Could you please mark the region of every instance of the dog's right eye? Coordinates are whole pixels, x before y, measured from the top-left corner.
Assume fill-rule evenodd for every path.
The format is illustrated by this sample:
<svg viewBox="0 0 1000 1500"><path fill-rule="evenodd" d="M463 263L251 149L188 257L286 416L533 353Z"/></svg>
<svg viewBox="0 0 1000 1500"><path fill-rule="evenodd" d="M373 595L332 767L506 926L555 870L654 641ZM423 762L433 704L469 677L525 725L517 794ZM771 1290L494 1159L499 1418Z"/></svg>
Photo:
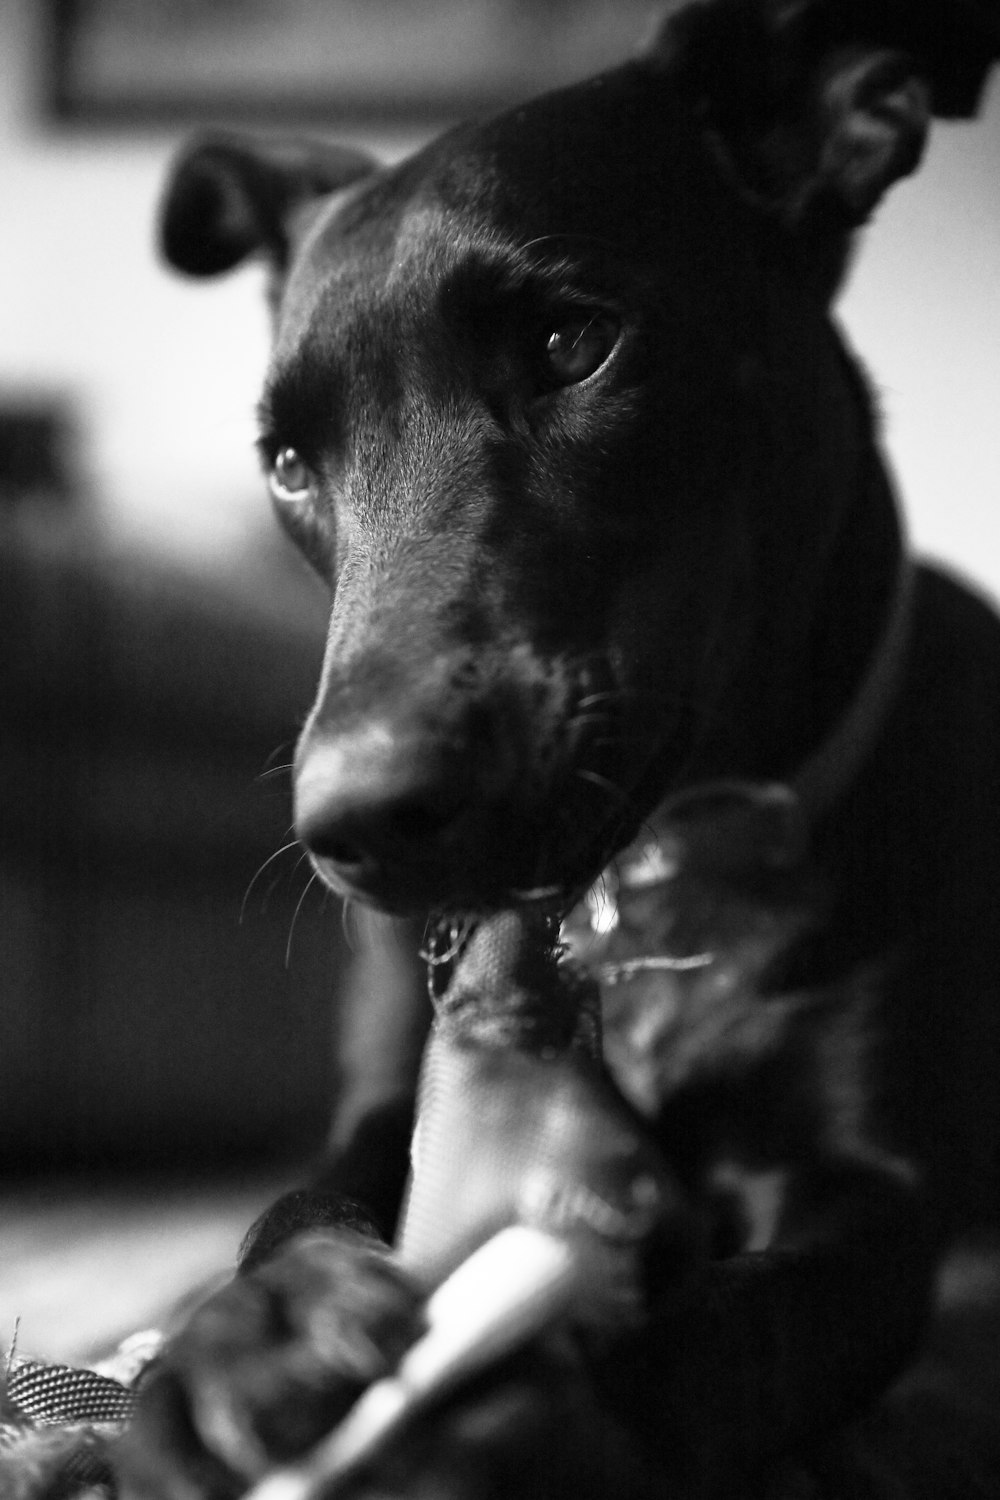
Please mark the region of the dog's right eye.
<svg viewBox="0 0 1000 1500"><path fill-rule="evenodd" d="M330 582L334 541L331 516L319 503L317 478L313 470L293 447L287 446L278 449L266 466L267 478L275 512L282 527L320 576Z"/></svg>
<svg viewBox="0 0 1000 1500"><path fill-rule="evenodd" d="M296 502L304 500L312 493L314 481L311 471L296 449L284 446L277 453L269 472L268 480L272 495L279 502Z"/></svg>
<svg viewBox="0 0 1000 1500"><path fill-rule="evenodd" d="M545 373L552 385L564 387L581 383L598 370L609 357L617 342L621 326L613 316L599 311L584 311L568 317L550 329L545 345Z"/></svg>

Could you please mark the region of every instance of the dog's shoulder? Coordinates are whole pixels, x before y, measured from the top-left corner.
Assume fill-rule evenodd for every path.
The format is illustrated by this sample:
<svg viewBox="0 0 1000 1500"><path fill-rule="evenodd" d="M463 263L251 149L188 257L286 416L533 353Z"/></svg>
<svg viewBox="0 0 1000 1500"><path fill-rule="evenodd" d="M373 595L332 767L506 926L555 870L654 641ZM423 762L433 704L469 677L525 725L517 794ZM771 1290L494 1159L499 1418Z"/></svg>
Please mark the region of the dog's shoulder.
<svg viewBox="0 0 1000 1500"><path fill-rule="evenodd" d="M978 689L993 686L1000 680L1000 613L997 605L974 585L938 563L922 562L915 569L915 593L913 619L912 653L915 670L929 682L939 680L959 695L970 693L975 714L1000 716L1000 706L995 695L979 698ZM1000 759L1000 751L994 744L992 753Z"/></svg>
<svg viewBox="0 0 1000 1500"><path fill-rule="evenodd" d="M910 637L896 709L890 721L889 743L896 797L909 807L911 817L932 825L939 856L956 862L949 878L966 887L976 861L986 861L979 878L997 891L1000 878L1000 614L975 587L936 564L922 563L915 570Z"/></svg>

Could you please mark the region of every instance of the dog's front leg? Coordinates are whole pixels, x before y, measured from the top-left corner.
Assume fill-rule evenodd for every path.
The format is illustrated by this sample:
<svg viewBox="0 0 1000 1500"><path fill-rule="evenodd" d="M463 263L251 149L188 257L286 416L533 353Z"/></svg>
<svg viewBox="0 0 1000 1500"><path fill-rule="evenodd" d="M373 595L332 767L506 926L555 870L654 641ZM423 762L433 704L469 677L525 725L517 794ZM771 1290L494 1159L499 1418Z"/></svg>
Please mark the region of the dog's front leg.
<svg viewBox="0 0 1000 1500"><path fill-rule="evenodd" d="M383 917L359 907L349 915L355 949L339 1001L335 1025L336 1078L330 1130L325 1151L302 1188L283 1195L261 1215L248 1232L240 1254L241 1271L250 1271L271 1257L287 1239L304 1230L344 1227L391 1241L405 1186L420 1064L431 1015L424 962L419 956L424 923Z"/></svg>
<svg viewBox="0 0 1000 1500"><path fill-rule="evenodd" d="M354 1496L394 1494L416 1500L488 1500L505 1495L643 1500L668 1494L679 1500L732 1500L753 1493L772 1465L798 1456L877 1395L905 1359L920 1329L928 1285L929 1249L919 1238L917 1200L890 1174L847 1164L830 1166L795 1183L773 1248L712 1263L680 1309L670 1303L642 1332L591 1348L589 1338L571 1329L551 1334L476 1379L386 1447L350 1487ZM302 1452L334 1415L344 1390L364 1381L356 1356L396 1340L403 1347L416 1333L405 1281L396 1286L376 1252L342 1248L301 1243L262 1274L285 1283L301 1302L306 1251L312 1269L334 1277L315 1307L349 1309L338 1325L335 1358L312 1379L278 1323L264 1331L276 1346L269 1360L229 1290L195 1320L145 1401L132 1440L135 1485L128 1500L232 1500L253 1474ZM232 1338L219 1339L220 1322L233 1311ZM369 1339L373 1306L381 1334ZM195 1442L191 1422L207 1411Z"/></svg>

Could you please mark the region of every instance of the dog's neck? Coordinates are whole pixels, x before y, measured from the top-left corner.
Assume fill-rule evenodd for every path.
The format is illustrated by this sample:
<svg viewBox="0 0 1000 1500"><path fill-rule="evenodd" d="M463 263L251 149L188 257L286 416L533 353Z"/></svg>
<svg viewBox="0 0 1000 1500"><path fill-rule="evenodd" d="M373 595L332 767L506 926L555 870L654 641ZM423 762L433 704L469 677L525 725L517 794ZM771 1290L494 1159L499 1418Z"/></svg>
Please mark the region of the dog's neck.
<svg viewBox="0 0 1000 1500"><path fill-rule="evenodd" d="M617 857L567 920L565 932L581 928L599 941L615 931L619 897L661 889L668 907L676 902L679 875L700 871L711 880L757 869L772 872L802 869L811 833L858 780L883 731L902 675L909 633L914 576L891 486L874 453L859 495L862 525L852 528L831 575L824 645L815 669L822 677L826 660L832 681L817 684L821 705L817 730L799 762L778 778L714 777L670 794L646 820L645 832ZM660 956L636 958L638 968L696 969L715 961L715 953L671 951ZM611 965L619 979L631 964Z"/></svg>
<svg viewBox="0 0 1000 1500"><path fill-rule="evenodd" d="M879 738L902 671L909 632L913 571L908 554L901 553L894 590L887 604L883 626L850 702L815 751L807 758L789 783L809 825L816 823L854 781Z"/></svg>
<svg viewBox="0 0 1000 1500"><path fill-rule="evenodd" d="M825 684L830 683L829 695L821 710L813 743L783 777L794 793L808 825L816 825L855 781L880 736L902 672L909 633L913 571L902 520L892 485L879 457L873 451L859 493L854 524L849 525L840 556L831 573L822 646L816 662L817 694L822 700Z"/></svg>
<svg viewBox="0 0 1000 1500"><path fill-rule="evenodd" d="M855 494L843 517L839 541L832 548L815 611L797 667L777 698L763 708L752 693L739 695L718 744L710 747L696 775L663 793L645 822L666 828L679 805L688 824L694 804L704 805L706 821L712 822L720 788L724 788L728 827L732 789L780 786L796 803L804 826L815 827L854 783L880 737L901 676L909 634L913 569L893 486L874 447L864 457Z"/></svg>
<svg viewBox="0 0 1000 1500"><path fill-rule="evenodd" d="M861 774L883 731L902 671L908 635L912 590L912 567L904 552L899 555L895 587L886 603L881 628L850 699L824 738L787 781L710 780L668 797L646 822L646 831L614 860L562 923L563 947L606 987L646 981L654 971L663 971L673 986L685 974L696 986L723 967L727 974L739 972L752 988L771 961L814 927L816 890L809 872L810 831L832 811Z"/></svg>

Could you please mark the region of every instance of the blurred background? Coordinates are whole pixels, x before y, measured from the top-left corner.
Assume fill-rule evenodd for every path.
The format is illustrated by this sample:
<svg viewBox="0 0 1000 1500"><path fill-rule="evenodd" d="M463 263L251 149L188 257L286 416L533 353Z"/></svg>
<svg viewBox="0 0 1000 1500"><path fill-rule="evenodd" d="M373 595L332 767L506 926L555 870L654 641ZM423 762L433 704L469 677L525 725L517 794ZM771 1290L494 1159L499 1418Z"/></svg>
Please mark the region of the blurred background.
<svg viewBox="0 0 1000 1500"><path fill-rule="evenodd" d="M230 1218L237 1225L264 1186L321 1143L332 1076L329 1007L346 954L336 902L323 902L290 842L287 765L297 726L309 704L321 650L325 599L275 533L253 453L253 411L267 350L259 269L210 284L182 284L157 265L152 238L158 198L170 154L191 126L213 121L302 123L398 156L450 121L619 60L650 32L662 5L630 0L0 0L0 963L0 1163L10 1183L52 1206L51 1183L74 1171L89 1185L121 1172L223 1172L239 1187ZM1000 591L1000 425L1000 89L995 82L978 123L939 127L922 173L899 187L865 239L839 312L880 393L888 444L916 542L994 593ZM69 1233L63 1219L49 1218L48 1238ZM8 1319L0 1282L0 1339Z"/></svg>

